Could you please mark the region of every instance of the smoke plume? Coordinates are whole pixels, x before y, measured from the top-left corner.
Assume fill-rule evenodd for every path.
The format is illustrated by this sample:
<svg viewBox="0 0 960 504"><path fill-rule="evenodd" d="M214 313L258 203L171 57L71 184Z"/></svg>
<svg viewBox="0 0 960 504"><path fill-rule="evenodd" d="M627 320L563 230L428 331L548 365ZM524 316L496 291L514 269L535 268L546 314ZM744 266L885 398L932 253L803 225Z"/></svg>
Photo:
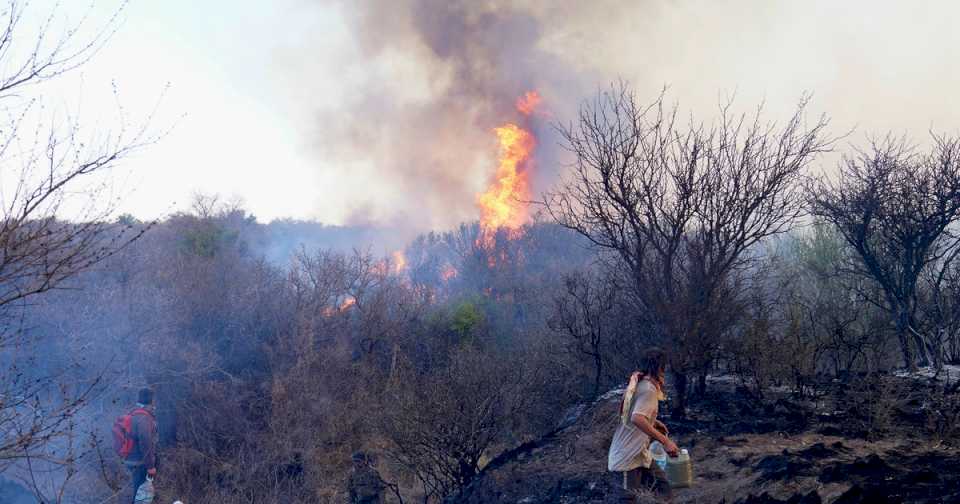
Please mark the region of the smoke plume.
<svg viewBox="0 0 960 504"><path fill-rule="evenodd" d="M336 170L336 187L323 189L339 200L349 223L399 224L419 230L442 227L477 218L476 197L488 184L496 165L495 126L519 119L514 100L529 89L543 95L545 114L533 119L538 145L533 193L544 189L564 167L550 122L572 120L578 104L619 77L628 80L640 98L654 98L665 85L681 110L707 122L716 116L718 103L732 96L746 110L765 102L766 117L774 120L790 114L803 93L813 93L810 114L829 113L835 134L856 129L850 140L859 144L866 134L892 132L924 141L928 130L957 131L960 103L953 97L960 82L960 32L946 26L960 8L951 2L915 4L866 1L758 2L682 1L596 1L397 0L392 2L343 0L324 7L341 22L345 35L327 49L337 57L323 61L325 87L339 89L336 99L315 108L307 136L323 170ZM308 72L293 73L293 78L311 81ZM818 169L833 169L829 157Z"/></svg>
<svg viewBox="0 0 960 504"><path fill-rule="evenodd" d="M367 198L352 205L350 223L391 220L421 228L442 227L477 218L476 196L490 182L496 166L497 142L493 129L507 121L520 121L515 100L529 90L537 90L544 98L546 113L534 117L532 126L540 134L549 135L548 121L554 104L565 103L578 94L581 82L561 58L544 49L542 20L531 10L490 2L409 0L394 2L346 2L341 5L357 47L353 63L367 66L367 79L338 106L325 109L320 114L316 148L325 159L333 159L345 184L364 181L374 188L366 192ZM544 157L556 142L540 140Z"/></svg>

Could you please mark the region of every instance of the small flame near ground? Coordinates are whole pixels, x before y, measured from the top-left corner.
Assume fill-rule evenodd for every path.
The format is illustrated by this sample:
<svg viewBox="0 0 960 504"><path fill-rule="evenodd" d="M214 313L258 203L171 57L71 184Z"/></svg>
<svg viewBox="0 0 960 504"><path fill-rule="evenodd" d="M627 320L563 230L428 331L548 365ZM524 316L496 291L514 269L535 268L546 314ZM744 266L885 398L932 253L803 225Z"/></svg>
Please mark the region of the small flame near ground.
<svg viewBox="0 0 960 504"><path fill-rule="evenodd" d="M352 296L348 295L343 299L341 300L337 306L329 306L325 307L322 311L323 316L328 317L332 317L338 313L343 312L351 308L356 304L356 299Z"/></svg>
<svg viewBox="0 0 960 504"><path fill-rule="evenodd" d="M401 274L406 270L407 266L407 260L403 250L398 250L392 253L394 272L397 274Z"/></svg>
<svg viewBox="0 0 960 504"><path fill-rule="evenodd" d="M499 163L494 180L490 187L478 196L478 203L481 213L480 223L481 235L478 239L478 245L490 248L494 243L497 228L506 228L516 233L528 219L527 207L530 196L529 173L532 167L532 155L536 146L536 139L532 132L514 123L509 122L494 129L499 142ZM525 118L533 113L542 100L537 91L528 91L516 101L516 108Z"/></svg>
<svg viewBox="0 0 960 504"><path fill-rule="evenodd" d="M447 264L440 273L440 277L444 282L448 282L457 276L458 272L456 268L452 264Z"/></svg>

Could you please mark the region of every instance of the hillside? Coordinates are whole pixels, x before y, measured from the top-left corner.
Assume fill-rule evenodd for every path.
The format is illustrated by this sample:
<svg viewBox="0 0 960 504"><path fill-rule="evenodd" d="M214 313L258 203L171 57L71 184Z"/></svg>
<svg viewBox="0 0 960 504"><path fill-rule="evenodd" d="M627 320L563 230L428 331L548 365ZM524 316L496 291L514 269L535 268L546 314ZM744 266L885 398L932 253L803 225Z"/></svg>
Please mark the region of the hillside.
<svg viewBox="0 0 960 504"><path fill-rule="evenodd" d="M729 383L722 384L694 409L688 420L682 422L660 415L694 457L695 487L675 491L675 502L682 503L867 503L929 503L960 502L960 449L929 438L923 427L925 401L918 398L935 386L902 376L886 386L915 391L894 401L892 426L880 436L857 433L864 420L851 411L836 408L850 387L838 384L816 401L798 401L787 396L752 399ZM473 504L497 502L548 503L602 503L629 502L630 497L618 487L619 476L606 472L606 455L622 391L615 389L593 404L579 406L556 432L500 456L485 469L479 478L449 502ZM877 396L873 404L883 404Z"/></svg>

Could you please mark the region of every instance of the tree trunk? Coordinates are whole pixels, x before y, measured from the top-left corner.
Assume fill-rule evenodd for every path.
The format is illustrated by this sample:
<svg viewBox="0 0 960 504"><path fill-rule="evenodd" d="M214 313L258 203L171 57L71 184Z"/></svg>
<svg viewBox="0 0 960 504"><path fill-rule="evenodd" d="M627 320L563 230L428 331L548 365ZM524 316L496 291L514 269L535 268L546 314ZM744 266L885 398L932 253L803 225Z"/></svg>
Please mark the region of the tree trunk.
<svg viewBox="0 0 960 504"><path fill-rule="evenodd" d="M400 348L398 343L394 343L392 350L391 362L388 377L388 381L392 383L396 375L397 368L398 364L398 360Z"/></svg>
<svg viewBox="0 0 960 504"><path fill-rule="evenodd" d="M707 385L707 373L705 370L703 373L699 374L698 378L697 387L697 397L703 397L706 395Z"/></svg>
<svg viewBox="0 0 960 504"><path fill-rule="evenodd" d="M678 371L673 371L674 381L674 387L676 390L676 396L675 407L671 412L675 418L682 419L686 418L688 386L688 378L686 374Z"/></svg>
<svg viewBox="0 0 960 504"><path fill-rule="evenodd" d="M920 366L929 366L931 363L931 359L930 352L928 350L928 346L922 335L917 332L909 325L905 328L909 334L913 339L917 353L917 359Z"/></svg>
<svg viewBox="0 0 960 504"><path fill-rule="evenodd" d="M594 364L595 368L593 384L593 389L592 396L591 400L595 400L598 397L601 377L602 373L602 358L599 352L594 355Z"/></svg>
<svg viewBox="0 0 960 504"><path fill-rule="evenodd" d="M896 334L901 347L905 367L911 371L917 371L917 366L910 345L907 332L908 332L909 316L905 309L899 309L896 324Z"/></svg>

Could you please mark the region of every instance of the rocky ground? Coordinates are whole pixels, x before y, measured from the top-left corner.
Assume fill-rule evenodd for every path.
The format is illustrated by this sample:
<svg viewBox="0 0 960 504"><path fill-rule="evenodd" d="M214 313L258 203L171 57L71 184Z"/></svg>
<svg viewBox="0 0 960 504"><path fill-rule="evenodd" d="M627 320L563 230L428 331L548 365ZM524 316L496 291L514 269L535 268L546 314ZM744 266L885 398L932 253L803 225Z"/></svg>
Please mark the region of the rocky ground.
<svg viewBox="0 0 960 504"><path fill-rule="evenodd" d="M729 383L712 384L714 391L692 408L688 420L680 421L661 414L682 447L688 447L694 460L695 486L675 491L675 502L742 504L792 503L796 504L907 503L960 503L960 450L946 442L933 440L929 433L929 385L909 377L897 377L896 383L875 391L864 389L866 407L873 409L865 419L857 417L857 408L843 408L851 387L837 382L817 399L800 400L785 394L758 399ZM606 472L607 448L614 429L621 392L613 391L596 402L570 411L566 420L555 433L498 456L470 486L449 502L464 503L628 503L632 497L619 488L619 475ZM893 400L886 400L895 388ZM883 420L889 427L877 425Z"/></svg>

